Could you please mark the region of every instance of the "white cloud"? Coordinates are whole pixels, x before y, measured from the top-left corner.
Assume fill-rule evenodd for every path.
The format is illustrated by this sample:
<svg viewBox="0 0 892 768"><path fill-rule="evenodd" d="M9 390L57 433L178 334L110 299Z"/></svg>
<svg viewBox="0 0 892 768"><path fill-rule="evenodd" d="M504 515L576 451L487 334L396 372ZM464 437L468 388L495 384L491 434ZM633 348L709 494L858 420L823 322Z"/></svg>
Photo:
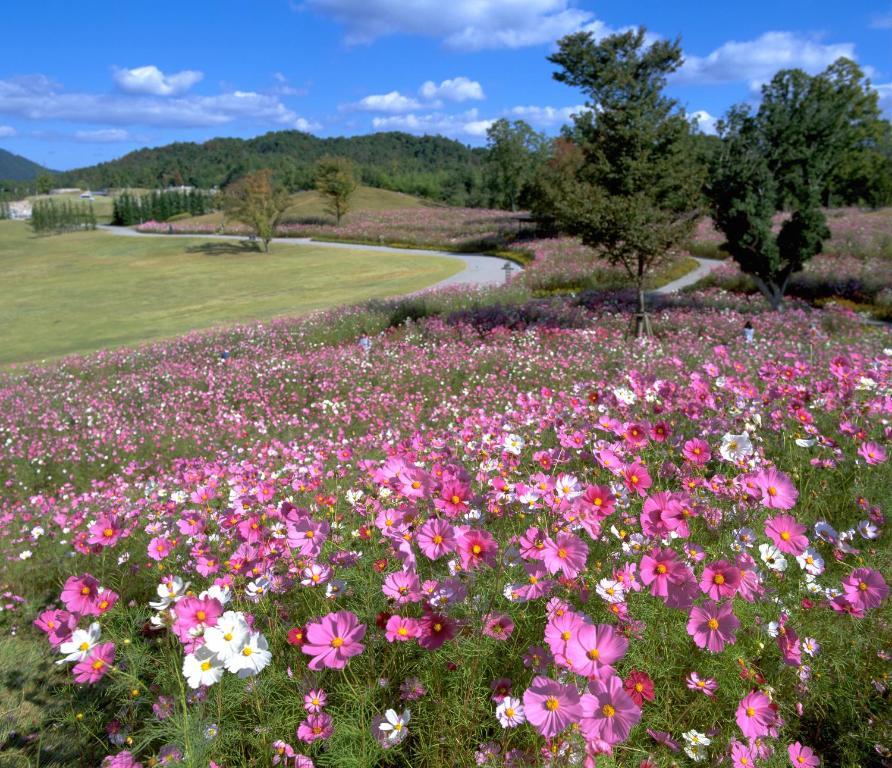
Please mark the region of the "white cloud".
<svg viewBox="0 0 892 768"><path fill-rule="evenodd" d="M16 129L10 126L0 125L0 138L6 138L11 137L16 135Z"/></svg>
<svg viewBox="0 0 892 768"><path fill-rule="evenodd" d="M732 41L726 43L705 57L686 55L685 63L672 80L678 83L715 84L743 81L755 86L768 81L779 69L800 68L813 74L825 68L839 57L855 58L854 45L850 43L824 44L814 37L809 37L790 32L775 31L765 33L754 40L742 42Z"/></svg>
<svg viewBox="0 0 892 768"><path fill-rule="evenodd" d="M481 84L466 77L462 76L442 81L439 85L432 81L425 82L418 91L425 99L434 100L441 98L449 101L462 102L469 100L484 100L485 96Z"/></svg>
<svg viewBox="0 0 892 768"><path fill-rule="evenodd" d="M429 134L441 134L454 137L461 136L471 136L478 137L484 135L492 120L480 120L477 109L472 109L460 114L446 114L437 112L433 113L397 115L373 118L372 125L377 130L400 130L412 133Z"/></svg>
<svg viewBox="0 0 892 768"><path fill-rule="evenodd" d="M195 70L184 70L180 72L166 75L154 65L148 65L130 69L117 67L113 67L113 78L120 90L126 93L160 96L168 96L183 93L200 81L203 77L203 73Z"/></svg>
<svg viewBox="0 0 892 768"><path fill-rule="evenodd" d="M573 7L570 0L454 0L446 4L439 0L306 0L303 5L331 18L346 27L346 41L350 44L368 43L378 38L397 33L439 38L450 48L468 50L522 47L549 43L566 34L589 27L596 31L605 27L595 19L592 12Z"/></svg>
<svg viewBox="0 0 892 768"><path fill-rule="evenodd" d="M132 141L133 139L127 130L118 128L111 128L109 129L85 130L76 131L74 135L75 140L80 142L97 143L114 143L119 142Z"/></svg>
<svg viewBox="0 0 892 768"><path fill-rule="evenodd" d="M319 123L314 121L310 121L304 118L297 118L293 124L293 128L305 132L314 132L320 130L323 126Z"/></svg>
<svg viewBox="0 0 892 768"><path fill-rule="evenodd" d="M688 118L696 119L697 123L696 126L699 131L707 135L716 135L717 131L716 126L718 118L712 115L708 112L704 110L699 110L690 114Z"/></svg>
<svg viewBox="0 0 892 768"><path fill-rule="evenodd" d="M140 95L123 95L68 92L41 74L0 80L0 114L14 115L33 120L56 120L113 126L140 125L174 127L206 127L222 125L238 120L267 125L298 127L310 124L284 105L277 96L237 90L210 96L189 95L175 98Z"/></svg>
<svg viewBox="0 0 892 768"><path fill-rule="evenodd" d="M409 112L420 108L421 104L416 99L402 95L402 94L395 90L388 93L367 96L352 106L352 108L364 111L395 113Z"/></svg>
<svg viewBox="0 0 892 768"><path fill-rule="evenodd" d="M589 109L584 105L557 108L549 106L517 106L508 110L508 114L513 117L524 120L534 125L545 127L564 124L570 122L573 116Z"/></svg>
<svg viewBox="0 0 892 768"><path fill-rule="evenodd" d="M880 13L874 14L871 18L870 27L876 29L892 29L892 10L885 13Z"/></svg>

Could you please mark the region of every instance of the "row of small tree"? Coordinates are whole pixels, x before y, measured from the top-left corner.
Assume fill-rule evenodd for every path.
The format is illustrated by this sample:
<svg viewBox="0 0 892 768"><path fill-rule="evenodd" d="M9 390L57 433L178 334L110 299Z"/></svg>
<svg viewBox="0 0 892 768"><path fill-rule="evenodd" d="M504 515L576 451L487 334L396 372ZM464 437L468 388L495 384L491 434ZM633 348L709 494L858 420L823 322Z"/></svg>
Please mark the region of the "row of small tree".
<svg viewBox="0 0 892 768"><path fill-rule="evenodd" d="M0 220L5 220L11 218L9 204L4 200L0 199Z"/></svg>
<svg viewBox="0 0 892 768"><path fill-rule="evenodd" d="M775 310L780 307L789 277L820 251L829 233L821 207L842 167L856 168L873 158L889 123L881 119L876 93L855 63L842 58L814 77L800 70L782 70L763 88L760 108L734 107L719 125L719 136L706 145L679 104L664 94L666 79L684 63L679 40L647 43L644 28L595 40L589 32L564 36L549 60L559 67L554 79L583 90L588 98L586 108L551 146L543 150L543 139L520 125L499 121L489 130L490 164L504 191L503 206L514 208L523 198L538 218L600 250L608 260L625 268L639 295L637 332L648 330L644 286L648 277L689 239L699 217L708 212L727 239L724 248L752 278Z"/></svg>
<svg viewBox="0 0 892 768"><path fill-rule="evenodd" d="M112 223L121 226L130 226L151 220L158 221L166 221L175 215L186 214L194 216L205 214L213 210L213 197L206 192L193 189L188 191L172 190L165 190L142 194L125 192L115 198L113 212Z"/></svg>
<svg viewBox="0 0 892 768"><path fill-rule="evenodd" d="M56 234L73 231L95 229L97 223L94 208L89 202L72 201L36 200L32 206L31 225L34 231L39 234Z"/></svg>

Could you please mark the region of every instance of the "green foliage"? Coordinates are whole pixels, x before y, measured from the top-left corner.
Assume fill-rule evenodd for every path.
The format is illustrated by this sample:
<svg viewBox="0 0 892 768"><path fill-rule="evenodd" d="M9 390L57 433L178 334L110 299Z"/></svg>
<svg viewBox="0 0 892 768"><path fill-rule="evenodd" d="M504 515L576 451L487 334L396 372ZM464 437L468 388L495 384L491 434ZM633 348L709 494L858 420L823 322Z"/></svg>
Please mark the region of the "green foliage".
<svg viewBox="0 0 892 768"><path fill-rule="evenodd" d="M487 131L488 159L484 170L490 206L515 211L532 185L539 167L547 156L549 141L543 134L535 132L526 122L518 120L512 123L505 119L499 119L493 123Z"/></svg>
<svg viewBox="0 0 892 768"><path fill-rule="evenodd" d="M44 173L46 169L22 156L10 152L0 148L0 179L18 182L34 180L39 174Z"/></svg>
<svg viewBox="0 0 892 768"><path fill-rule="evenodd" d="M644 28L607 37L596 43L590 33L576 33L559 40L559 51L548 59L562 68L553 76L560 81L585 90L591 110L577 116L567 141L557 145L548 177L547 190L539 199L540 208L551 205L556 222L563 231L580 236L585 244L599 247L610 262L622 265L639 290L642 313L644 309L643 287L648 276L694 228L703 172L693 160L691 126L674 101L662 95L667 77L683 63L679 42L660 41L646 46Z"/></svg>
<svg viewBox="0 0 892 768"><path fill-rule="evenodd" d="M205 191L194 189L190 190L160 190L138 196L128 191L115 198L112 220L114 225L131 226L151 220L158 221L168 221L183 214L190 216L203 215L213 210L213 197Z"/></svg>
<svg viewBox="0 0 892 768"><path fill-rule="evenodd" d="M49 199L35 201L32 207L31 226L36 234L60 234L66 232L82 230L95 230L97 221L93 207L89 202L74 202L67 200L59 202Z"/></svg>
<svg viewBox="0 0 892 768"><path fill-rule="evenodd" d="M255 237L262 241L264 251L269 252L269 243L274 236L276 224L290 202L286 191L274 183L272 173L268 168L251 174L228 187L222 197L222 205L227 215L249 227Z"/></svg>
<svg viewBox="0 0 892 768"><path fill-rule="evenodd" d="M336 225L340 225L342 217L350 210L351 199L358 186L353 162L349 158L337 157L324 157L318 161L315 167L315 187L324 200L326 211L335 217Z"/></svg>
<svg viewBox="0 0 892 768"><path fill-rule="evenodd" d="M36 188L38 194L48 194L53 187L54 183L53 177L47 173L42 173L36 177Z"/></svg>

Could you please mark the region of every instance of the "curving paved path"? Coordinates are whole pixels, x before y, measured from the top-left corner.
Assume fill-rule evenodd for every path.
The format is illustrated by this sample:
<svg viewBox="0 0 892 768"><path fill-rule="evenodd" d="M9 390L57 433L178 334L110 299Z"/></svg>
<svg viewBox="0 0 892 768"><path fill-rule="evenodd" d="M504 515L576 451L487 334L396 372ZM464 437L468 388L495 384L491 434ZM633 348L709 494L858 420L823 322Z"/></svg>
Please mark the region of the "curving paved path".
<svg viewBox="0 0 892 768"><path fill-rule="evenodd" d="M697 261L699 266L695 269L675 280L650 292L656 294L670 294L692 285L700 280L712 271L723 264L724 262L720 260L709 259L697 257L692 257Z"/></svg>
<svg viewBox="0 0 892 768"><path fill-rule="evenodd" d="M318 241L311 238L273 238L272 244L295 245L311 245L315 247L396 253L424 256L437 256L462 261L465 266L463 270L429 287L460 285L475 287L497 285L505 282L505 265L510 264L513 270L521 270L520 265L502 258L483 254L459 254L451 252L361 244ZM97 229L119 236L134 237L189 238L234 240L243 241L247 239L243 236L231 235L203 234L197 235L187 234L142 233L128 227L115 227L107 225L99 225Z"/></svg>

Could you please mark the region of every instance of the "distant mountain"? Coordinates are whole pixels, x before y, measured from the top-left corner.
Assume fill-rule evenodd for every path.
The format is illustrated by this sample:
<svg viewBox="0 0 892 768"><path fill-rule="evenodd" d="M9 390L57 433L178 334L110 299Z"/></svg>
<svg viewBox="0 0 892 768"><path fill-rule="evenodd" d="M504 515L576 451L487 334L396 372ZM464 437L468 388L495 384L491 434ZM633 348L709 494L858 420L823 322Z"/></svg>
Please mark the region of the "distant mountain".
<svg viewBox="0 0 892 768"><path fill-rule="evenodd" d="M390 132L351 137L322 139L300 131L279 131L251 139L217 138L201 144L180 142L161 147L137 150L116 160L65 172L56 176L59 184L94 188L132 186L153 188L184 184L205 188L225 185L249 172L263 168L272 168L279 181L293 192L313 186L313 164L325 155L347 156L359 166L362 182L371 186L458 202L470 202L475 189L480 189L480 171L486 151L439 136L416 136L404 133Z"/></svg>
<svg viewBox="0 0 892 768"><path fill-rule="evenodd" d="M21 181L30 181L36 178L40 174L47 171L44 167L23 157L0 148L0 180Z"/></svg>

